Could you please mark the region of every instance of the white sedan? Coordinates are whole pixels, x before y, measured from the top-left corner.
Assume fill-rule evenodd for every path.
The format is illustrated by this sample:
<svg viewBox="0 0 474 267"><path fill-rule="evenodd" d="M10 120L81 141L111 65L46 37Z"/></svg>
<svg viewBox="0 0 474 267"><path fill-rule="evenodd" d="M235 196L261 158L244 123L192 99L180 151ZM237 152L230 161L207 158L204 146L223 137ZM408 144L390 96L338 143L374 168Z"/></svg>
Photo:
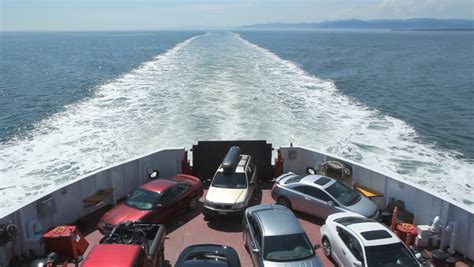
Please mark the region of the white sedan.
<svg viewBox="0 0 474 267"><path fill-rule="evenodd" d="M344 212L331 215L326 219L326 224L321 227L321 233L323 250L326 257L331 258L340 266L382 266L390 267L399 266L420 266L416 258L412 253L400 239L384 225L355 213L349 212Z"/></svg>

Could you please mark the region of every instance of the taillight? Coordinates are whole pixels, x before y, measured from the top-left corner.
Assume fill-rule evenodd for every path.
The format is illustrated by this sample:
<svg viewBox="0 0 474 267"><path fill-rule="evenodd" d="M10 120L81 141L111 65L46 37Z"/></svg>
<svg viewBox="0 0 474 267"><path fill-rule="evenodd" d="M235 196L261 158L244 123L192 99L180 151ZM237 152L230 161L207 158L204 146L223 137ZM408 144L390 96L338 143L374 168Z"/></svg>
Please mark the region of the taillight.
<svg viewBox="0 0 474 267"><path fill-rule="evenodd" d="M272 187L272 190L276 188L277 187L277 183L275 182Z"/></svg>

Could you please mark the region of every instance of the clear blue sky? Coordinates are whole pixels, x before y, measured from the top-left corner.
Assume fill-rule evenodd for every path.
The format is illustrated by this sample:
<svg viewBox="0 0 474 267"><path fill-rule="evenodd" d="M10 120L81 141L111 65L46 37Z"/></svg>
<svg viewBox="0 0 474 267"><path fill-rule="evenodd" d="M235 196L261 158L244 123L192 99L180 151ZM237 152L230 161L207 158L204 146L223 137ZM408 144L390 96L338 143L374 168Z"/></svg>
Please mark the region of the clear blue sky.
<svg viewBox="0 0 474 267"><path fill-rule="evenodd" d="M187 0L183 1L161 0L0 0L1 18L0 30L28 30L32 31L67 30L138 30L173 29L200 26L201 27L229 27L259 23L282 22L318 22L327 20L355 18L360 19L398 19L422 17L439 18L457 18L472 19L474 13L473 0L310 0L277 0L273 1L267 0Z"/></svg>

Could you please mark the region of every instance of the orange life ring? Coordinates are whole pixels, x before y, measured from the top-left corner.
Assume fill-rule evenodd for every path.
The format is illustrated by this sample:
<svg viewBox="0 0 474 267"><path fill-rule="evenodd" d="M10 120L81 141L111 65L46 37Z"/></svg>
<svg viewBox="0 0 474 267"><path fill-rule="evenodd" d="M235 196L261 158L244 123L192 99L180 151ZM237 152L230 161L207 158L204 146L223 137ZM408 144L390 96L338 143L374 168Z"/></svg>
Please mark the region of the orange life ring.
<svg viewBox="0 0 474 267"><path fill-rule="evenodd" d="M406 232L412 232L414 229L414 225L406 223L402 223L401 226L404 230Z"/></svg>
<svg viewBox="0 0 474 267"><path fill-rule="evenodd" d="M63 226L59 226L57 227L52 231L56 234L61 234L65 231L65 227Z"/></svg>

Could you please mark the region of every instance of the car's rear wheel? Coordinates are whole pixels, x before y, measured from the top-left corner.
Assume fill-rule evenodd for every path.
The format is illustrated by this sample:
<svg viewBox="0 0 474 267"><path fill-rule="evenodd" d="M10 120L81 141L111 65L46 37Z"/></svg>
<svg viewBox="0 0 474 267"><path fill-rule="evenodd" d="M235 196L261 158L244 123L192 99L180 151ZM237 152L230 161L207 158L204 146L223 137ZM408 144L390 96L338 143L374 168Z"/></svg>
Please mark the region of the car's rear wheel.
<svg viewBox="0 0 474 267"><path fill-rule="evenodd" d="M330 259L332 258L331 255L331 245L329 241L326 237L323 237L322 242L322 244L324 255Z"/></svg>
<svg viewBox="0 0 474 267"><path fill-rule="evenodd" d="M192 197L194 198L191 198L188 204L188 209L191 210L195 210L198 206L199 201L198 201L197 197Z"/></svg>
<svg viewBox="0 0 474 267"><path fill-rule="evenodd" d="M280 197L279 199L278 197L277 203L286 207L290 209L291 209L291 204L290 200L285 197Z"/></svg>

